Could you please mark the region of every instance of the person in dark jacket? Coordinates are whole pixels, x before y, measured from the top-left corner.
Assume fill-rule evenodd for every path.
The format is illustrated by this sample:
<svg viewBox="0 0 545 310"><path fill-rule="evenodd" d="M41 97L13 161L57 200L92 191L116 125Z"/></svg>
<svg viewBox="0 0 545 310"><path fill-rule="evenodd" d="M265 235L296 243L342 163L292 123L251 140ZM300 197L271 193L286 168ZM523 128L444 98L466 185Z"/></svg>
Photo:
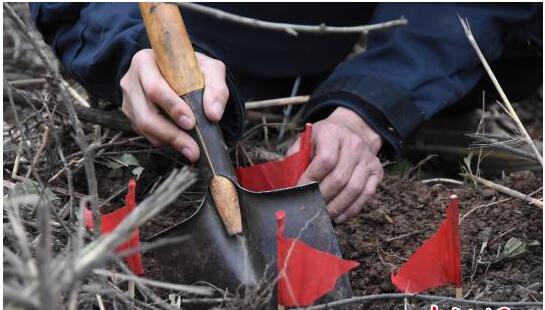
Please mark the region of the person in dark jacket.
<svg viewBox="0 0 545 310"><path fill-rule="evenodd" d="M208 6L239 15L275 22L315 25L349 26L383 22L404 17L409 21L407 26L370 32L365 52L347 58L358 38L356 34L299 33L296 37L288 33L253 27L220 19L187 9L181 10L207 84L204 99L205 111L210 121L220 121L227 140L235 140L241 134L244 117L243 99L261 99L289 95L294 81L300 77L302 91L313 94L304 111L305 119L314 123L313 138L315 149L312 161L299 182L318 181L329 212L336 222L342 222L358 213L374 193L383 176L383 169L376 155L382 150L398 154L410 136L422 123L461 99L472 90L483 76L482 66L468 42L459 21L459 16L467 18L486 58L492 62L500 60L513 45L542 49L542 4L404 3L207 3ZM195 121L190 109L169 87L159 72L137 5L133 3L30 3L31 13L39 30L69 72L92 94L121 106L136 131L145 136L153 145L170 144L193 162L199 158L198 146L186 132L194 127Z"/></svg>

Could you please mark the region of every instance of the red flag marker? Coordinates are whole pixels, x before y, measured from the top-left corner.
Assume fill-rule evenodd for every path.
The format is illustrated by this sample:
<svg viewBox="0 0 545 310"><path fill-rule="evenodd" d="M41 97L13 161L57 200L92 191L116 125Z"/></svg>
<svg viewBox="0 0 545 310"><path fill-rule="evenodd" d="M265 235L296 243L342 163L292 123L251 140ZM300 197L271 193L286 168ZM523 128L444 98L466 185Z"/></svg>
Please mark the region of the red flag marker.
<svg viewBox="0 0 545 310"><path fill-rule="evenodd" d="M297 153L288 156L281 160L268 162L251 166L246 168L237 166L236 170L237 178L241 186L253 191L264 191L291 187L296 185L301 175L303 174L310 162L312 149L312 124L307 124L300 140L299 149Z"/></svg>
<svg viewBox="0 0 545 310"><path fill-rule="evenodd" d="M354 261L345 260L332 254L318 250L298 240L284 237L285 211L279 211L276 213L278 224L277 230L278 254L278 271L279 275L278 292L279 304L287 307L298 306L309 306L318 299L334 289L338 278L345 273L359 265L360 264Z"/></svg>
<svg viewBox="0 0 545 310"><path fill-rule="evenodd" d="M419 293L425 290L449 284L455 284L458 292L462 286L460 251L461 246L460 242L459 219L459 201L457 195L452 195L450 205L446 211L447 215L445 220L441 224L439 230L418 249L400 269L398 273L390 277L392 281L399 291L410 293Z"/></svg>
<svg viewBox="0 0 545 310"><path fill-rule="evenodd" d="M107 214L103 214L102 217L101 233L106 234L114 230L117 226L136 206L136 195L135 191L136 187L136 181L132 178L128 184L128 191L125 200L125 206ZM141 256L140 252L126 256L125 259L127 264L134 274L139 275L145 274L141 262ZM139 230L137 229L131 233L129 240L121 244L116 250L116 252L122 252L131 249L140 247ZM88 209L84 210L85 223L89 230L93 228L92 212Z"/></svg>

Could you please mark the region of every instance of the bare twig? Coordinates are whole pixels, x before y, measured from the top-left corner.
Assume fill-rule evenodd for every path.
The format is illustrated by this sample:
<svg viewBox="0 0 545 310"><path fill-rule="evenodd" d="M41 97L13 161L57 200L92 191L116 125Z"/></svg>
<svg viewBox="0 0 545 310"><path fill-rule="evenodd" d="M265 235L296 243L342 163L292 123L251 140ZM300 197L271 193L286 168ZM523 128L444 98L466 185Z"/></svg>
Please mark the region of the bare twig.
<svg viewBox="0 0 545 310"><path fill-rule="evenodd" d="M246 102L245 107L248 110L258 109L272 107L276 107L290 105L296 105L303 104L309 101L310 96L305 95L303 96L299 96L287 97L272 99L257 101L252 101Z"/></svg>
<svg viewBox="0 0 545 310"><path fill-rule="evenodd" d="M71 86L63 79L61 82L67 90L70 95L80 104L85 107L90 108L91 106L89 102L83 98L84 97L80 94Z"/></svg>
<svg viewBox="0 0 545 310"><path fill-rule="evenodd" d="M20 289L16 289L12 287L5 283L4 282L3 287L4 306L8 307L7 306L11 302L15 303L19 305L24 306L30 309L40 309L38 302L22 294Z"/></svg>
<svg viewBox="0 0 545 310"><path fill-rule="evenodd" d="M93 273L118 279L128 281L132 281L141 283L147 285L165 289L179 291L202 296L212 296L216 291L209 287L199 286L187 285L158 281L135 276L111 272L107 270L101 269L94 269Z"/></svg>
<svg viewBox="0 0 545 310"><path fill-rule="evenodd" d="M432 183L447 183L457 185L461 185L465 184L461 181L453 179L447 178L429 178L431 179L426 179L421 181L421 183L425 184Z"/></svg>
<svg viewBox="0 0 545 310"><path fill-rule="evenodd" d="M182 8L195 11L204 14L212 16L218 19L225 20L253 27L277 31L287 32L289 35L297 36L299 32L304 33L365 33L371 31L378 30L407 25L407 20L402 17L400 19L371 25L365 25L345 27L339 27L327 26L324 24L314 26L283 23L270 22L242 16L230 13L217 9L193 3L185 2L178 2L177 5Z"/></svg>
<svg viewBox="0 0 545 310"><path fill-rule="evenodd" d="M426 231L422 230L419 230L414 232L408 233L394 237L389 238L384 241L386 242L390 242L401 239L409 237L420 234Z"/></svg>
<svg viewBox="0 0 545 310"><path fill-rule="evenodd" d="M360 296L336 301L325 304L317 305L304 308L296 308L299 309L314 310L335 308L352 304L362 304L380 301L385 301L402 300L406 298L409 300L416 300L449 303L453 303L457 305L463 304L470 305L496 307L526 308L531 307L542 307L543 303L541 302L511 302L507 301L503 302L492 301L470 300L456 298L444 296L398 293L393 293L391 294L383 294Z"/></svg>
<svg viewBox="0 0 545 310"><path fill-rule="evenodd" d="M76 260L74 270L74 275L70 275L64 279L62 285L67 285L73 282L74 279L88 272L95 267L103 263L105 259L109 258L115 248L125 240L135 228L146 222L162 210L180 194L188 188L195 180L195 173L184 167L180 172L175 172L168 178L163 183L154 193L139 204L110 234L104 235L91 243L82 250L79 256Z"/></svg>
<svg viewBox="0 0 545 310"><path fill-rule="evenodd" d="M99 213L98 208L98 196L96 178L93 160L94 155L93 150L87 145L86 137L73 104L69 100L68 91L63 83L57 67L51 62L45 53L38 44L39 40L34 37L33 33L8 3L3 3L4 7L9 16L15 23L21 32L25 35L37 54L43 62L48 72L58 84L63 100L64 105L69 114L72 125L76 134L76 140L84 155L85 161L85 169L90 198L90 203L94 213ZM100 216L94 214L94 224L95 232L100 232Z"/></svg>
<svg viewBox="0 0 545 310"><path fill-rule="evenodd" d="M503 90L496 77L479 47L474 36L471 31L468 20L464 20L463 18L459 16L460 21L467 37L480 60L494 85L498 92L507 110L508 114L513 120L516 124L519 130L522 134L525 140L532 149L536 158L543 168L543 159L541 153L536 146L533 140L528 133L518 116Z"/></svg>
<svg viewBox="0 0 545 310"><path fill-rule="evenodd" d="M32 172L41 156L44 150L47 145L49 137L49 127L46 127L42 136L42 140L40 145L38 149L26 174L25 178L29 178L32 173Z"/></svg>
<svg viewBox="0 0 545 310"><path fill-rule="evenodd" d="M46 83L47 83L47 79L43 78L30 78L32 79L15 80L9 81L9 85L16 88L24 88L28 87L41 86Z"/></svg>
<svg viewBox="0 0 545 310"><path fill-rule="evenodd" d="M55 299L55 291L51 284L53 283L51 271L51 258L52 254L51 249L51 231L49 223L50 214L49 211L49 207L46 202L42 202L38 203L40 223L40 235L39 246L37 250L37 263L40 281L39 290L39 297L41 306L45 309L54 309Z"/></svg>
<svg viewBox="0 0 545 310"><path fill-rule="evenodd" d="M469 211L460 218L459 223L460 223L468 216L474 212L482 208L492 206L509 201L513 198L507 198L505 199L504 199L496 201L486 204L480 205L476 207L475 207Z"/></svg>
<svg viewBox="0 0 545 310"><path fill-rule="evenodd" d="M493 182L485 179L481 177L474 175L467 174L468 177L472 178L476 182L505 194L510 196L527 202L538 207L543 208L543 201L533 198L528 195L522 193L513 189L507 187Z"/></svg>

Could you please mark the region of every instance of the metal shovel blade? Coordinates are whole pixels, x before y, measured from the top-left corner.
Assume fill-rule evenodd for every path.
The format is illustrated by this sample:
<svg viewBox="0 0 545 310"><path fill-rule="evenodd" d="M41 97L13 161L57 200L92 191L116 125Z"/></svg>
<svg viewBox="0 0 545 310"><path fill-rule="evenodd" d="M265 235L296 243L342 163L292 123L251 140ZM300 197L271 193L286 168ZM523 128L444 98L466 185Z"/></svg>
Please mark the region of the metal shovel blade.
<svg viewBox="0 0 545 310"><path fill-rule="evenodd" d="M340 256L340 251L330 219L326 211L324 203L316 183L286 189L264 192L252 192L238 186L238 192L241 203L244 231L242 235L231 237L226 232L208 191L203 202L197 211L188 219L150 238L150 242L165 237L186 237L183 242L153 249L152 254L160 265L161 275L164 280L178 283L191 284L198 282L205 282L228 292L244 296L248 289L258 289L260 285L275 285L277 276L276 211L282 210L286 211L286 228L285 235L289 238L297 238L314 248ZM352 297L348 276L344 275L338 281L335 289L319 301L326 302ZM276 309L277 305L276 289L272 289L272 295L269 302L264 308Z"/></svg>

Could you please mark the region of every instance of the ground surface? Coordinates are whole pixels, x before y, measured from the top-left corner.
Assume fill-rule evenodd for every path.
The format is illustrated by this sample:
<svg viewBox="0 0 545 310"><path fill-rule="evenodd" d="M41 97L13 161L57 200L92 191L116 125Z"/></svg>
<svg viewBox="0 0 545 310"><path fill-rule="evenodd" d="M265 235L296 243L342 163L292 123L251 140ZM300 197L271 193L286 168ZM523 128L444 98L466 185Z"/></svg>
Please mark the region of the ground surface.
<svg viewBox="0 0 545 310"><path fill-rule="evenodd" d="M435 232L444 217L450 194L457 194L460 199L460 205L463 283L465 297L469 299L504 301L542 301L543 286L542 281L543 266L542 261L542 210L487 188L464 185L424 184L419 181L395 176L388 176L376 195L363 212L345 224L335 226L337 235L344 258L358 261L361 265L349 274L354 296L397 292L389 278L423 242ZM530 172L516 172L504 179L502 183L522 192L532 192L540 188L542 181ZM172 215L185 213L172 211L157 217L142 230L142 234L149 235L158 231L174 221ZM527 244L527 250L519 256L508 258L499 256L509 238L516 238ZM144 255L145 266L149 277L160 275L154 257ZM402 302L374 303L369 309L402 308ZM453 296L453 288L448 287L429 291L433 294Z"/></svg>
<svg viewBox="0 0 545 310"><path fill-rule="evenodd" d="M346 224L337 226L339 241L345 257L359 261L362 267L350 273L351 283L355 295L363 295L396 292L389 277L414 251L423 241L434 233L443 217L451 194L457 194L460 199L461 234L464 293L470 299L500 300L505 301L542 300L542 210L516 200L511 200L478 209L465 217L465 215L476 207L504 200L508 197L489 189L468 187L446 186L441 184L429 185L389 176L375 198L364 212ZM505 184L522 191L531 192L541 187L542 181L529 172L518 172L504 179ZM527 252L520 256L491 263L503 249L506 242L512 237L518 238L527 243L538 241L540 245L528 246ZM453 289L443 288L434 292L448 296L453 296ZM481 252L481 247L486 239L488 244ZM376 309L384 309L385 304L376 305ZM487 230L491 231L488 238L485 237Z"/></svg>

